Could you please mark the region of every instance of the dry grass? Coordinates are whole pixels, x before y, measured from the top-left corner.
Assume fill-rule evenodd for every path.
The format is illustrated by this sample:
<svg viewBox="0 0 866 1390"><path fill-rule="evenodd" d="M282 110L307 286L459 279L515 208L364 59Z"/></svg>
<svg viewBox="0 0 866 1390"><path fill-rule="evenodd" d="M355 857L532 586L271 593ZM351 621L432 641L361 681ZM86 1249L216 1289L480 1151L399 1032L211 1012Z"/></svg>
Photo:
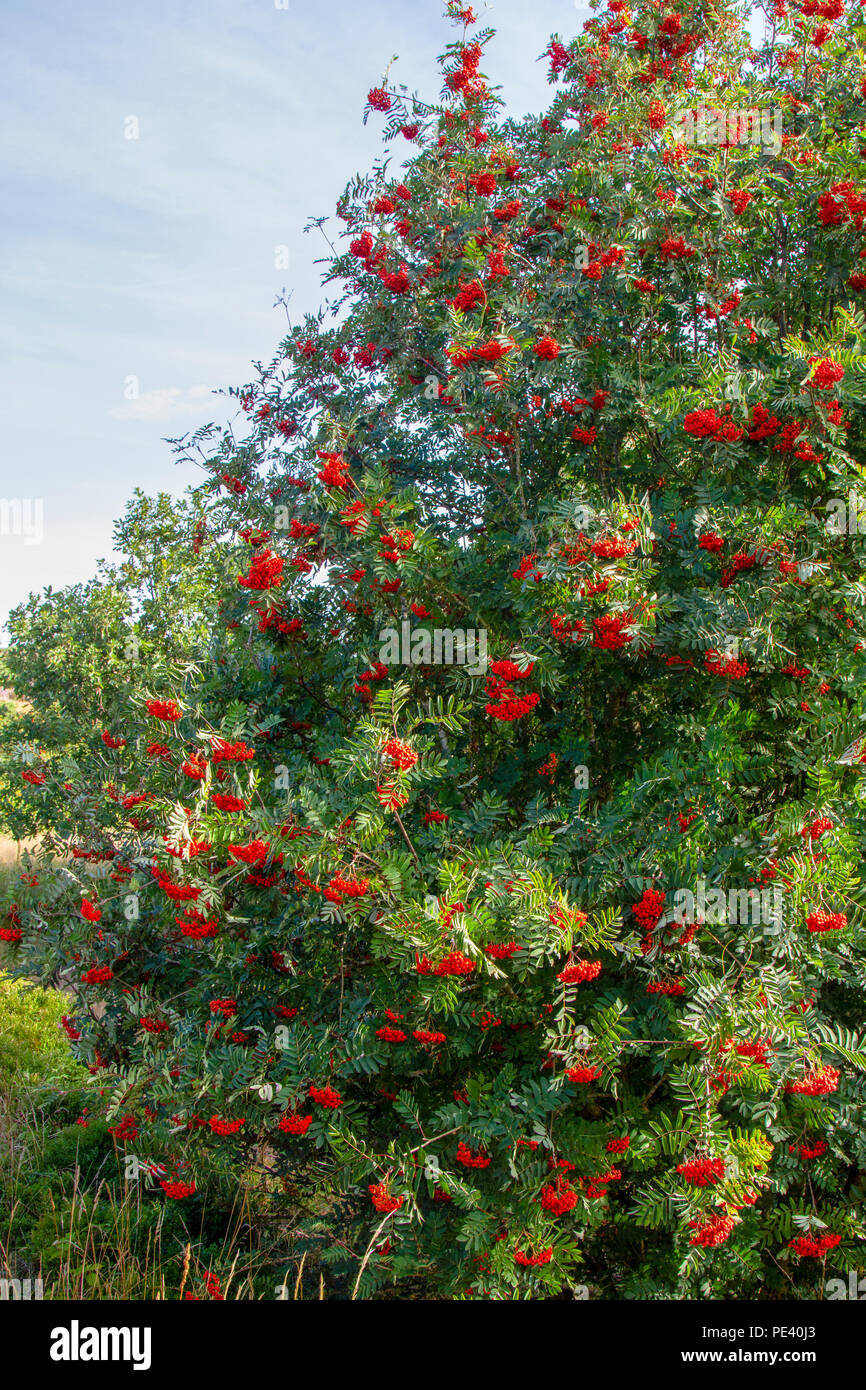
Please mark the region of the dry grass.
<svg viewBox="0 0 866 1390"><path fill-rule="evenodd" d="M5 835L0 835L0 867L6 868L13 867L19 863L24 853L35 850L39 843L38 837L31 837L21 840L17 840Z"/></svg>

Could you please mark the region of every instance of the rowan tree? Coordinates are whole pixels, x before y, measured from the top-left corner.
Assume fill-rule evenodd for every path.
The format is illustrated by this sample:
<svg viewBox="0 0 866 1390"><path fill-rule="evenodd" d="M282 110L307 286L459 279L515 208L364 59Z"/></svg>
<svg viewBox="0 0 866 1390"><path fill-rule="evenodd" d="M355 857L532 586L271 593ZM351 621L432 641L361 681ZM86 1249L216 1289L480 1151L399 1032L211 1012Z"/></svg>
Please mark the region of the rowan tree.
<svg viewBox="0 0 866 1390"><path fill-rule="evenodd" d="M858 502L864 430L864 25L860 5L834 0L770 6L759 43L749 5L609 2L572 41L550 40L551 105L541 116L509 120L482 67L490 33L457 4L437 101L377 79L364 116L382 120L389 156L345 189L325 264L326 301L235 396L244 427L204 428L178 446L203 471L207 537L225 573L210 657L163 668L66 789L48 763L32 792L46 821L69 804L89 807L71 868L22 894L11 933L21 971L54 974L79 992L69 1029L125 1142L171 1163L167 1198L195 1202L194 1183L259 1167L315 1210L300 1235L359 1297L414 1276L439 1296L541 1299L581 1281L600 1297L812 1297L827 1260L858 1261L863 1229L863 765L864 591ZM111 866L94 884L80 866Z"/></svg>

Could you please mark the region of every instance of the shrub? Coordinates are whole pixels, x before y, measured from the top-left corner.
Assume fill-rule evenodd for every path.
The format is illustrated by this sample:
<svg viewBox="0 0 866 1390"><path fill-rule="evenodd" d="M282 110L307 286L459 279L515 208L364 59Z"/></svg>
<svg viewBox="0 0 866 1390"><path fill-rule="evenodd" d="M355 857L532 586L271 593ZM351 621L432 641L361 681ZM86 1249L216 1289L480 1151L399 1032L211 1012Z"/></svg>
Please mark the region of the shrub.
<svg viewBox="0 0 866 1390"><path fill-rule="evenodd" d="M590 19L579 41L549 46L553 99L543 118L505 122L479 68L487 38L452 4L462 34L443 55L444 99L437 107L374 85L369 109L385 113L385 138L416 141L397 181L382 169L349 185L338 209L347 240L326 268L339 298L288 336L274 362L235 395L246 428L199 430L180 455L205 461L207 534L233 560L208 658L154 665L135 705L62 779L49 767L30 793L44 823L68 825L69 867L40 870L18 905L20 970L48 975L79 995L70 1030L75 1052L95 1072L115 1136L170 1165L169 1200L193 1201L193 1185L256 1167L304 1220L301 1233L358 1297L410 1278L448 1297L550 1297L579 1279L607 1298L811 1294L818 1248L847 1259L862 1238L863 1078L862 746L864 639L860 527L826 525L859 481L864 412L859 90L863 39L854 8L827 27L778 10L773 40L754 51L732 5L660 14L644 3ZM783 112L781 141L689 143L689 111L721 99L729 110Z"/></svg>

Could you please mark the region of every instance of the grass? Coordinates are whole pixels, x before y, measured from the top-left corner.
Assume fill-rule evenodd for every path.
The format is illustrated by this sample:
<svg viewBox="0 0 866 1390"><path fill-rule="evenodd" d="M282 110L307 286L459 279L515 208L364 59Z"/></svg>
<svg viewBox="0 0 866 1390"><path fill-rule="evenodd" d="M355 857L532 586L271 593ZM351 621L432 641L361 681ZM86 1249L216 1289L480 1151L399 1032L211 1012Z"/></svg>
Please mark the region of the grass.
<svg viewBox="0 0 866 1390"><path fill-rule="evenodd" d="M82 1084L86 1078L85 1070L72 1059L59 1021L69 1006L63 995L0 975L0 1124L3 1114L14 1114L26 1097L31 1105L45 1099L49 1093L61 1095Z"/></svg>
<svg viewBox="0 0 866 1390"><path fill-rule="evenodd" d="M24 840L17 840L7 835L0 835L0 874L14 874L24 852L37 848L38 840L34 837Z"/></svg>

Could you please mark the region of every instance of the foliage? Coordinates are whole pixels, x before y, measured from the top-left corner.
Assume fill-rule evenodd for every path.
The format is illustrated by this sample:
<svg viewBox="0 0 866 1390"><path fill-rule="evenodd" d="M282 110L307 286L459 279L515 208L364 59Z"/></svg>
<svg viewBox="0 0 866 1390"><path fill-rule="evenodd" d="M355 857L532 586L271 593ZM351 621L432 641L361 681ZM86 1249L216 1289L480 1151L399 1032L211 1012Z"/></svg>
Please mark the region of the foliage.
<svg viewBox="0 0 866 1390"><path fill-rule="evenodd" d="M32 596L12 611L9 621L12 644L3 654L2 679L14 687L18 700L0 707L0 783L3 825L18 838L44 827L29 798L22 797L22 773L40 761L52 767L61 779L73 773L81 757L96 747L102 727L123 721L154 667L167 660L184 660L208 654L214 590L218 583L220 547L215 543L204 558L200 554L205 525L195 489L176 502L163 493L152 499L138 489L115 528L115 547L122 557L119 563L101 565L99 576L87 583ZM54 821L68 832L71 820Z"/></svg>
<svg viewBox="0 0 866 1390"><path fill-rule="evenodd" d="M97 1074L115 1137L170 1166L170 1194L255 1166L301 1220L298 1233L358 1298L413 1278L448 1297L545 1298L581 1282L600 1297L812 1297L825 1262L861 1260L864 1145L863 683L866 672L862 532L848 509L861 476L866 396L860 83L866 40L860 5L772 14L768 42L751 49L744 6L640 4L599 13L574 43L549 46L554 96L544 117L505 122L479 68L488 35L450 5L463 33L442 57L443 100L433 107L390 87L370 91L389 138L417 146L395 177L384 163L348 187L338 209L347 241L325 263L336 297L290 333L273 362L235 393L244 427L204 427L177 449L210 475L195 497L208 529L180 536L165 581L196 534L220 616L203 645L169 646L175 621L164 624L152 662L116 703L86 694L95 722L74 762L46 758L31 804L72 856L62 869L37 864L10 928L19 969L74 989L73 1049ZM781 139L688 144L679 113L723 103L728 112L780 111ZM11 658L35 670L39 605L20 617ZM85 694L120 660L114 628L97 659L83 642ZM446 630L488 644L486 667L432 641Z"/></svg>

